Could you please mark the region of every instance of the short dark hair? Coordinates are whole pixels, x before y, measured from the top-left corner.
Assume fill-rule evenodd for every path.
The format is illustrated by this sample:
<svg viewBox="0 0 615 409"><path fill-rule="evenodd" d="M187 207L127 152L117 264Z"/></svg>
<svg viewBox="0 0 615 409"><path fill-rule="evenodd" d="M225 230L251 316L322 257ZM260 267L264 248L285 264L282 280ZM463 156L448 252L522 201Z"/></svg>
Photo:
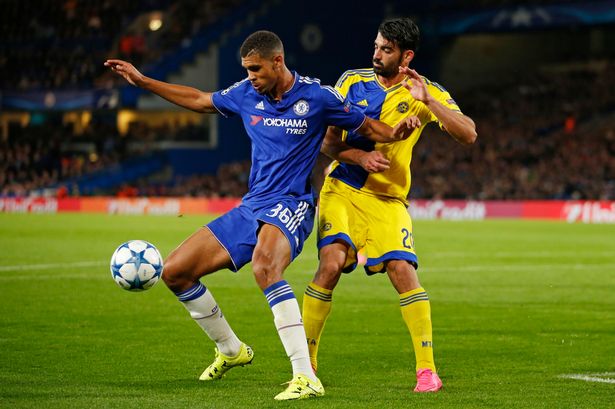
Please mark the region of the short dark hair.
<svg viewBox="0 0 615 409"><path fill-rule="evenodd" d="M284 54L283 44L279 37L274 33L269 31L261 30L262 31L257 31L248 36L241 46L240 49L240 54L241 58L244 58L250 54L256 53L262 57L268 58L278 53Z"/></svg>
<svg viewBox="0 0 615 409"><path fill-rule="evenodd" d="M418 26L409 18L397 18L383 21L378 28L378 32L387 40L395 43L402 51L409 50L415 51L418 49L420 34Z"/></svg>

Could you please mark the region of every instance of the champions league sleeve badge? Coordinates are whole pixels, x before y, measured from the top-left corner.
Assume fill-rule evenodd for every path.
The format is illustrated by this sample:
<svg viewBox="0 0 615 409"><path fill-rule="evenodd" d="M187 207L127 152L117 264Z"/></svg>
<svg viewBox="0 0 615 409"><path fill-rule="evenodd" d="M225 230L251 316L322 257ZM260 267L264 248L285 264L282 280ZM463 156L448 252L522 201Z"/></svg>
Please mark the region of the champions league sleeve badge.
<svg viewBox="0 0 615 409"><path fill-rule="evenodd" d="M306 115L309 111L309 106L308 102L302 99L298 101L294 104L293 109L296 114L301 116Z"/></svg>

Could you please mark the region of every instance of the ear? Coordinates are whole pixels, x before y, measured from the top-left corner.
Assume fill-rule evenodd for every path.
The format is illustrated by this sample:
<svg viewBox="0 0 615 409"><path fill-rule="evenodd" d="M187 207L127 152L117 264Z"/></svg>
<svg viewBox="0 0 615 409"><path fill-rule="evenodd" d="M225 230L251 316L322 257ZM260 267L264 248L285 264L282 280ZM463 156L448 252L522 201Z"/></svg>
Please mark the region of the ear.
<svg viewBox="0 0 615 409"><path fill-rule="evenodd" d="M403 54L403 58L402 61L403 65L408 66L414 57L414 51L410 50L406 50Z"/></svg>
<svg viewBox="0 0 615 409"><path fill-rule="evenodd" d="M284 64L284 59L282 55L280 54L273 56L273 65L274 69L278 69L282 67Z"/></svg>

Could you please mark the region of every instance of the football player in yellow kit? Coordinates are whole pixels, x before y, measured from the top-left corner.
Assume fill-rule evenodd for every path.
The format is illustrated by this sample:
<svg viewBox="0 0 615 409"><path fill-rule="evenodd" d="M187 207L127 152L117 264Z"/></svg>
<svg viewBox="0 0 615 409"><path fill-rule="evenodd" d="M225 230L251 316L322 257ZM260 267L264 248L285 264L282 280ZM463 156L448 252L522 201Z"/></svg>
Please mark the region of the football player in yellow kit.
<svg viewBox="0 0 615 409"><path fill-rule="evenodd" d="M462 144L472 144L477 137L474 121L462 113L457 104L442 86L423 77L408 67L414 57L419 37L418 27L408 17L384 21L380 26L374 45L373 68L346 71L335 85L338 91L368 116L392 125L407 117L413 117L418 123L410 137L400 142L386 144L373 142L355 133L332 127L328 129L322 151L335 160L320 193L318 229L319 266L314 278L307 288L303 300L303 316L313 369L317 370L317 355L321 334L331 309L332 293L342 273L354 270L357 264L357 255L359 251L366 256L365 270L368 275L385 272L398 293L401 313L411 335L416 359L417 382L414 392L436 392L443 386L436 372L433 355L431 312L429 299L417 276L418 261L414 247L411 218L407 210L407 198L411 184L410 165L413 148L426 124L436 121L441 128Z"/></svg>

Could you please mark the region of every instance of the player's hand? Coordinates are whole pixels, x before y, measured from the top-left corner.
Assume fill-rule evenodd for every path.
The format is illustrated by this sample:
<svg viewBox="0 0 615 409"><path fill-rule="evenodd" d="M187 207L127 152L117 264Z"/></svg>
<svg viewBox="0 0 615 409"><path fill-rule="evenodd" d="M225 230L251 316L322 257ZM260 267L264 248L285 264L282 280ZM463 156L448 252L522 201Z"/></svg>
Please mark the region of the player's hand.
<svg viewBox="0 0 615 409"><path fill-rule="evenodd" d="M376 173L384 171L390 168L390 161L384 157L384 155L379 151L372 151L370 152L365 152L359 157L358 161L360 166L365 170L370 173Z"/></svg>
<svg viewBox="0 0 615 409"><path fill-rule="evenodd" d="M393 129L393 133L395 140L403 140L409 137L413 133L415 129L420 128L421 124L420 119L416 116L408 116L400 121Z"/></svg>
<svg viewBox="0 0 615 409"><path fill-rule="evenodd" d="M127 80L130 84L136 86L140 86L145 76L138 71L133 65L125 61L116 59L108 59L104 64L105 66L110 67L110 69Z"/></svg>
<svg viewBox="0 0 615 409"><path fill-rule="evenodd" d="M399 72L409 76L410 82L406 80L402 81L402 85L409 90L413 98L426 104L432 97L429 93L423 79L415 70L399 66Z"/></svg>

